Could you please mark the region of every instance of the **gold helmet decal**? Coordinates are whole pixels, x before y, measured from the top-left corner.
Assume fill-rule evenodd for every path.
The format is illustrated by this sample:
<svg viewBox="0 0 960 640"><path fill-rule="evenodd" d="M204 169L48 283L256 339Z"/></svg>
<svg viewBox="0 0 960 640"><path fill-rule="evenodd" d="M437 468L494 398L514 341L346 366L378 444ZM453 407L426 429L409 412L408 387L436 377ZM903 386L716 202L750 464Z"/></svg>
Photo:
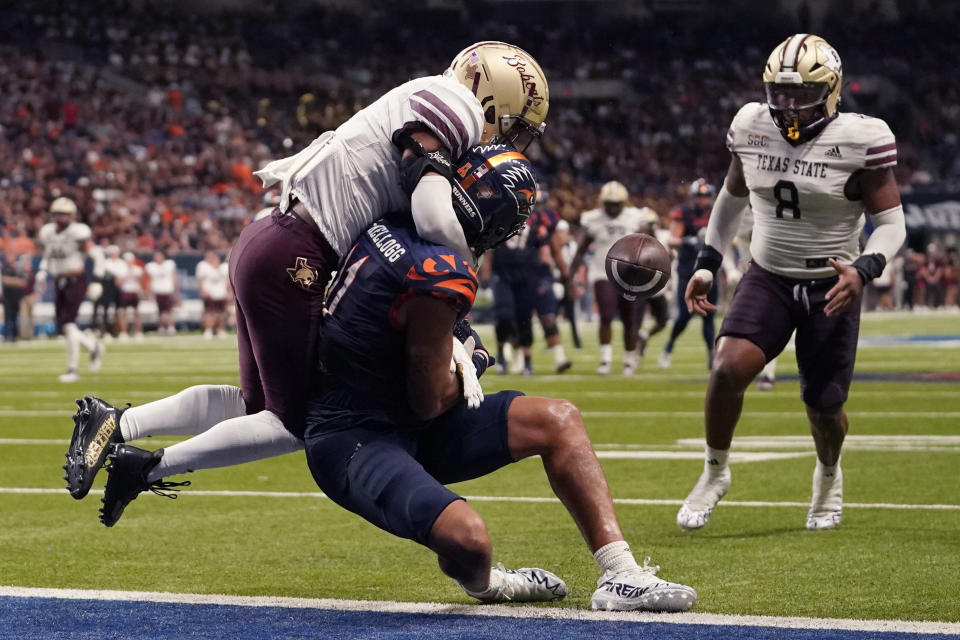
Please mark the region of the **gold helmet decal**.
<svg viewBox="0 0 960 640"><path fill-rule="evenodd" d="M538 63L523 49L503 42L487 41L476 43L462 50L453 60L446 73L455 78L476 96L484 111L485 123L480 144L497 143L509 143L522 152L535 139L542 135L549 106L549 93L546 78Z"/></svg>
<svg viewBox="0 0 960 640"><path fill-rule="evenodd" d="M815 137L829 121L836 117L842 85L842 63L835 49L820 36L800 33L790 36L772 51L768 59L763 74L763 81L768 104L774 121L786 139L793 144L799 144Z"/></svg>

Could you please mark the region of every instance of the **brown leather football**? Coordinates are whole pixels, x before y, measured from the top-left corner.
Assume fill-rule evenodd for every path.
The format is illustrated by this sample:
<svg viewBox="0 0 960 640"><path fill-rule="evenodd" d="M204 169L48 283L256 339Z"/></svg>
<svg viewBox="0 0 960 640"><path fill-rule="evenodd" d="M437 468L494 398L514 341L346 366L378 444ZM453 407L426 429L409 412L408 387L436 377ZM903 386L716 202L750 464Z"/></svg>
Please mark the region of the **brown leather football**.
<svg viewBox="0 0 960 640"><path fill-rule="evenodd" d="M672 258L670 252L652 236L642 233L634 233L625 236L616 241L607 253L605 265L608 278L626 299L640 299L652 296L664 288L670 279Z"/></svg>

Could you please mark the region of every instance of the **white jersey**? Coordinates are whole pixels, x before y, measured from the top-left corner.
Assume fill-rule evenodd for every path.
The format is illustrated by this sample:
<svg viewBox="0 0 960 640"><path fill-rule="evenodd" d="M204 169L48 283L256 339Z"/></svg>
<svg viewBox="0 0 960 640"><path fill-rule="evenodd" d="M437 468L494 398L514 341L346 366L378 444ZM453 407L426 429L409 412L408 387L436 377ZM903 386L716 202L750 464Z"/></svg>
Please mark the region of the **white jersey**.
<svg viewBox="0 0 960 640"><path fill-rule="evenodd" d="M158 295L169 295L174 293L175 289L175 284L176 266L173 260L166 258L163 262L159 263L152 261L145 265L145 269L150 279L150 289L153 294Z"/></svg>
<svg viewBox="0 0 960 640"><path fill-rule="evenodd" d="M104 262L104 277L112 278L118 287L125 277L126 277L129 266L127 262L120 258L106 258Z"/></svg>
<svg viewBox="0 0 960 640"><path fill-rule="evenodd" d="M826 260L832 257L844 264L850 264L859 254L858 238L864 222L862 201L847 199L844 189L854 171L895 167L897 159L895 138L884 120L851 113L841 113L812 140L796 146L789 145L773 121L766 104L748 102L735 116L727 135L727 147L741 159L754 220L750 253L757 264L770 271L790 278L803 279L825 278L836 274Z"/></svg>
<svg viewBox="0 0 960 640"><path fill-rule="evenodd" d="M44 247L43 256L46 261L46 269L50 275L56 277L60 275L78 273L84 271L84 259L86 252L86 244L90 239L92 234L88 225L78 222L72 222L62 231L57 230L56 223L52 222L43 225L37 238Z"/></svg>
<svg viewBox="0 0 960 640"><path fill-rule="evenodd" d="M225 300L227 296L228 272L228 267L226 263L222 263L216 267L204 260L197 265L196 272L196 276L201 297L213 300Z"/></svg>
<svg viewBox="0 0 960 640"><path fill-rule="evenodd" d="M144 273L144 269L139 264L127 262L126 265L126 271L122 278L117 280L121 292L129 294L135 294L139 295L142 291L142 280Z"/></svg>
<svg viewBox="0 0 960 640"><path fill-rule="evenodd" d="M402 191L399 167L402 150L394 142L400 132L425 128L432 132L455 158L479 142L484 124L483 109L475 96L454 78L443 76L430 76L409 81L392 90L353 116L333 132L326 132L297 154L271 163L255 173L263 182L265 189L282 182L280 208L287 211L291 195L302 202L334 250L343 257L365 228L386 212L409 209L409 197Z"/></svg>
<svg viewBox="0 0 960 640"><path fill-rule="evenodd" d="M105 274L106 253L103 247L99 245L95 245L89 249L88 254L92 261L92 276L98 279L103 278Z"/></svg>
<svg viewBox="0 0 960 640"><path fill-rule="evenodd" d="M609 217L602 208L593 209L585 212L581 215L580 223L588 235L593 238L594 251L593 256L588 266L588 279L591 284L607 278L605 266L606 254L615 242L622 237L631 233L651 231L651 220L657 214L647 207L639 208L626 206L616 218Z"/></svg>

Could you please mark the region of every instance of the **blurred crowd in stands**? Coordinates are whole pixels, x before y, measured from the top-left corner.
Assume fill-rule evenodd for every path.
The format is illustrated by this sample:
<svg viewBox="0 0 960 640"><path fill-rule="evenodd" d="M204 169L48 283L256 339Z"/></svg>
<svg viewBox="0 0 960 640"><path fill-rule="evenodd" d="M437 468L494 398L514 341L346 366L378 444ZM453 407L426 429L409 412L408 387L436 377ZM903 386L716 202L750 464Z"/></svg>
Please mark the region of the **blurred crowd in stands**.
<svg viewBox="0 0 960 640"><path fill-rule="evenodd" d="M686 184L700 176L720 185L730 158L722 140L734 112L747 101L761 99L760 73L767 53L785 36L804 28L795 17L729 10L659 15L641 12L625 16L605 12L601 3L555 3L549 11L523 9L528 3L465 3L471 12L426 10L395 3L364 3L369 11L346 13L274 0L236 12L199 15L182 11L177 4L130 0L67 2L25 0L6 10L0 41L0 253L35 253L34 239L52 198L65 194L76 201L97 242L146 255L159 248L169 255L212 250L225 254L241 229L262 206L263 193L252 172L270 159L291 154L387 90L413 76L439 73L465 44L485 38L516 42L536 56L551 80L552 98L546 136L530 150L550 196L546 204L572 223L594 204L599 184L615 178L628 186L634 204L650 206L663 217L682 198ZM840 7L820 32L838 48L847 74L843 108L884 117L898 137L898 180L904 193L929 186L960 192L960 84L951 65L960 55L953 20L918 12L892 24ZM932 244L930 250L905 253L898 276L905 306L957 305L957 250ZM592 81L612 81L616 96L596 99L577 87Z"/></svg>

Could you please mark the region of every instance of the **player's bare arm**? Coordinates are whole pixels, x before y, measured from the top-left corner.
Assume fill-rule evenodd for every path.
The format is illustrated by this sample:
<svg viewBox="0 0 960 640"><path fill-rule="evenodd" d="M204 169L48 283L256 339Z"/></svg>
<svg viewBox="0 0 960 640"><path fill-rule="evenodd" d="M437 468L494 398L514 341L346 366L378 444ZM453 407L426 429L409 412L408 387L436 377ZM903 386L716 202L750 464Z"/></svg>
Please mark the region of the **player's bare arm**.
<svg viewBox="0 0 960 640"><path fill-rule="evenodd" d="M411 409L423 420L435 418L454 405L461 397L459 378L449 370L452 351L451 335L458 313L448 302L424 296L414 296L400 308L399 321L405 326L406 378Z"/></svg>
<svg viewBox="0 0 960 640"><path fill-rule="evenodd" d="M892 167L882 169L861 171L854 175L851 186L853 191L861 194L864 208L868 215L874 216L875 233L887 234L891 236L888 242L890 246L902 244L903 237L899 237L895 228L904 226L899 192ZM829 301L824 310L826 316L831 316L842 311L858 300L866 282L863 274L853 265L843 265L831 258L830 264L837 272L839 279L837 283L825 296ZM863 260L871 254L869 241L864 250ZM888 224L883 224L880 218L889 218ZM895 212L893 215L885 213L899 211L899 220ZM883 238L876 238L875 243ZM878 268L882 271L882 265Z"/></svg>

